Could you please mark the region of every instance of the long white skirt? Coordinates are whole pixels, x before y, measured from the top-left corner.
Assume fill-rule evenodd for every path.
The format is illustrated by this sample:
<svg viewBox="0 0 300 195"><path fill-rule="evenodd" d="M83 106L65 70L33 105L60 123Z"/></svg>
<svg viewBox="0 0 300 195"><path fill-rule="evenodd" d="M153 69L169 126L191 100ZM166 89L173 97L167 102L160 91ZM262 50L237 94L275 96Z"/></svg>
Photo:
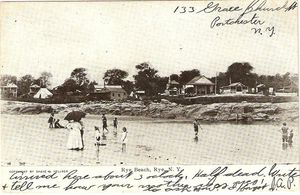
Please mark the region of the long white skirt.
<svg viewBox="0 0 300 195"><path fill-rule="evenodd" d="M83 147L81 137L80 131L78 130L73 129L71 130L70 130L68 139L67 144L67 148L70 149L82 149Z"/></svg>

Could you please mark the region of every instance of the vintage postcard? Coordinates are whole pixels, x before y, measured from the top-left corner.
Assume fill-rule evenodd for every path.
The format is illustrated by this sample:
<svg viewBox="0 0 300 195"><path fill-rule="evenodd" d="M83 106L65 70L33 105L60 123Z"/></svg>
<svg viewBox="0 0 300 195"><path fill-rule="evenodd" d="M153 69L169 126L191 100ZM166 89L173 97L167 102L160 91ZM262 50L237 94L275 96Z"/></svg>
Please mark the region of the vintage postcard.
<svg viewBox="0 0 300 195"><path fill-rule="evenodd" d="M118 1L64 2L0 2L0 76L1 94L0 135L1 139L0 172L1 191L18 193L53 192L209 192L223 191L236 192L271 192L280 191L291 192L300 191L299 88L298 0L245 0L211 1Z"/></svg>

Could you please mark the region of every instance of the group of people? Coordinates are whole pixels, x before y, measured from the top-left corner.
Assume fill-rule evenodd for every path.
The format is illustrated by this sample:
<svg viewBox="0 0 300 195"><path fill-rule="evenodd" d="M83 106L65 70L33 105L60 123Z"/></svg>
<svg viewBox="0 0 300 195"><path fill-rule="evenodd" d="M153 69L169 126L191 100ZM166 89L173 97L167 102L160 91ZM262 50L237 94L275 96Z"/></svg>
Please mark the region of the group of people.
<svg viewBox="0 0 300 195"><path fill-rule="evenodd" d="M49 126L49 128L66 128L59 123L61 121L59 119L55 119L54 117L54 113L51 113L51 114L48 120Z"/></svg>
<svg viewBox="0 0 300 195"><path fill-rule="evenodd" d="M85 128L83 124L82 120L75 121L73 120L69 120L67 125L65 127L59 124L59 119L55 119L54 117L54 113L51 113L51 114L48 120L49 126L49 128L65 128L69 130L69 134L67 142L67 148L71 150L83 150L84 148L84 132ZM99 127L95 126L95 147L96 145L98 152L100 146L104 146L107 145L103 143L103 140L106 140L106 136L109 132L107 123L107 119L105 115L104 113L102 116L102 132ZM121 141L122 145L122 152L126 152L126 146L128 138L127 133L128 135L127 128L123 126L122 131ZM113 125L114 129L113 134L116 138L117 134L118 126L118 119L115 117L113 120Z"/></svg>
<svg viewBox="0 0 300 195"><path fill-rule="evenodd" d="M106 135L104 135L109 133L107 122L107 119L104 113L102 116L102 132L101 132L99 127L95 126L95 138L96 140L95 145L97 146L97 150L99 150L99 146L103 145L102 141L105 140L106 140ZM121 142L122 144L122 152L126 152L127 136L128 132L126 127L123 127L122 130ZM113 134L116 138L117 135L118 127L118 120L116 116L113 120L113 127L114 129Z"/></svg>

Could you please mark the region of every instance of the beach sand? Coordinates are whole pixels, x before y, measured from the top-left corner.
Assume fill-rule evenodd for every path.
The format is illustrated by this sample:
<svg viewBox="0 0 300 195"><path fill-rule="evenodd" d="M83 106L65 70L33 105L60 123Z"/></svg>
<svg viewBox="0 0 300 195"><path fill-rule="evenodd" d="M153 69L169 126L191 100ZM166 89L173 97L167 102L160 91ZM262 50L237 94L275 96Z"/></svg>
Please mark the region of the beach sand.
<svg viewBox="0 0 300 195"><path fill-rule="evenodd" d="M134 117L126 117L118 116L119 120L119 128L116 138L113 134L112 120L114 116L108 116L108 127L110 131L107 135L106 146L101 146L98 154L96 150L94 135L94 126L102 127L101 116L93 115L88 115L83 120L85 127L85 132L84 136L85 144L85 149L82 151L67 150L66 145L69 130L65 129L49 129L47 121L49 116L48 114L31 115L10 115L2 114L1 119L1 166L17 166L21 165L30 166L72 166L89 165L96 166L107 165L111 166L126 165L175 165L224 164L254 164L291 163L299 163L299 132L297 124L287 124L294 129L294 140L293 147L289 147L285 150L282 149L281 133L279 131L281 124L264 123L244 124L222 123L208 123L200 125L204 130L199 129L199 138L197 143L194 139L194 133L193 126L191 121L180 121L155 119L146 119ZM120 141L121 129L124 125L128 130L128 137L127 152L122 154ZM67 124L63 119L66 113L61 113L54 116L61 120L61 124Z"/></svg>

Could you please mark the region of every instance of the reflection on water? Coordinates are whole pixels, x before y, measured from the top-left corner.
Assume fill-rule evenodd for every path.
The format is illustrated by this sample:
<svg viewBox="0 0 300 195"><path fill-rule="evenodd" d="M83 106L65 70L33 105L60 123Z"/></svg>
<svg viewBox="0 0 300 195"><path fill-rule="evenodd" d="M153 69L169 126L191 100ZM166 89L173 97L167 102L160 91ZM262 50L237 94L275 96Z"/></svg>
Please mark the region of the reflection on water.
<svg viewBox="0 0 300 195"><path fill-rule="evenodd" d="M293 141L291 140L287 142L283 142L282 145L282 150L288 150L286 149L291 148L292 150L293 146Z"/></svg>
<svg viewBox="0 0 300 195"><path fill-rule="evenodd" d="M194 138L194 142L197 143L198 143L198 136L195 136Z"/></svg>

